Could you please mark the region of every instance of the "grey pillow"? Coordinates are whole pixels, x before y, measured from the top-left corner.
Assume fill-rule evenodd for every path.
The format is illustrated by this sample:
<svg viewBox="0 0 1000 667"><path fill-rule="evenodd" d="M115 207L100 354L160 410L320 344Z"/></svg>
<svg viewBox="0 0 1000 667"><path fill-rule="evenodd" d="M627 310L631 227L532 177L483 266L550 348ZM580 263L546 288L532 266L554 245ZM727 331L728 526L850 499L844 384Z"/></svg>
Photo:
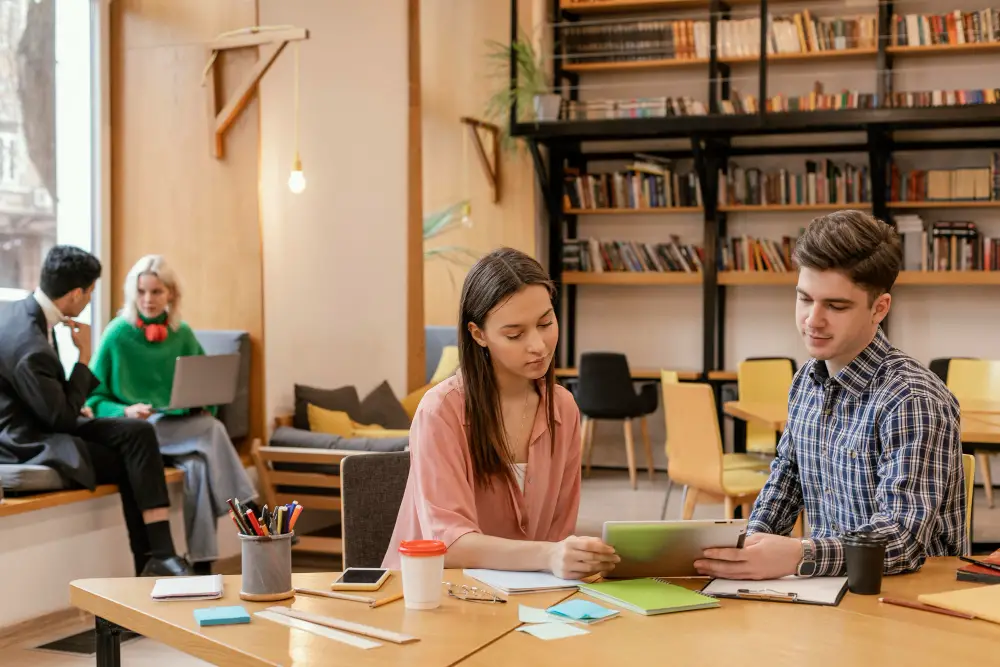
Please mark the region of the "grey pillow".
<svg viewBox="0 0 1000 667"><path fill-rule="evenodd" d="M410 429L410 418L406 411L393 392L388 382L384 381L369 393L361 403L361 419L355 420L365 424L376 424L388 429Z"/></svg>
<svg viewBox="0 0 1000 667"><path fill-rule="evenodd" d="M351 385L345 386L335 389L323 389L296 384L294 389L295 403L295 412L292 424L298 429L309 430L308 409L308 403L327 410L346 412L353 421L360 421L361 411L361 405L356 388Z"/></svg>

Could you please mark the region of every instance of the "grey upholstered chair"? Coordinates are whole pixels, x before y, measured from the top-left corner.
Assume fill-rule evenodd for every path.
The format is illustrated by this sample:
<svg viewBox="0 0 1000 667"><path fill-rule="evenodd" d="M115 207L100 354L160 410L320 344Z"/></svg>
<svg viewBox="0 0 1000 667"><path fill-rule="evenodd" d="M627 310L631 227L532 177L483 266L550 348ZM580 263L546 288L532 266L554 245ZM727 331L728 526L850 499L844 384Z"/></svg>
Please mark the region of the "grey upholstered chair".
<svg viewBox="0 0 1000 667"><path fill-rule="evenodd" d="M408 451L355 454L344 458L340 464L342 512L343 520L343 567L380 567L389 546L409 474L410 458Z"/></svg>

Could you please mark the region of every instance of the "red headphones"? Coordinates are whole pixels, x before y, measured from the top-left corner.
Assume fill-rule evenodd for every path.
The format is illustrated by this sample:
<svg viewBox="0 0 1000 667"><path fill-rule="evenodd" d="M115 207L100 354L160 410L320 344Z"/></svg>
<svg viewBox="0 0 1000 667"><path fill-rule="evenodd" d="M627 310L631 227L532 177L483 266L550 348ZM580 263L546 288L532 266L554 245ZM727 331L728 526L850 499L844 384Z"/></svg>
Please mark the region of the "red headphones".
<svg viewBox="0 0 1000 667"><path fill-rule="evenodd" d="M136 323L137 327L144 330L144 334L147 341L153 343L158 343L166 340L169 331L167 325L160 323L145 323L141 318L137 318Z"/></svg>

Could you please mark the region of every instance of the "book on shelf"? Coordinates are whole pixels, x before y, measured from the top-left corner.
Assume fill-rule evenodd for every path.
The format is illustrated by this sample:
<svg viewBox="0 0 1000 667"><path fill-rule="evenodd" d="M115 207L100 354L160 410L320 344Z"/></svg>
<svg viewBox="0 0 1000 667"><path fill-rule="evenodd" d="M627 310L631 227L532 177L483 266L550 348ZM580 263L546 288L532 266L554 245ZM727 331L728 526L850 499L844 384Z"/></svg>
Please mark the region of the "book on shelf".
<svg viewBox="0 0 1000 667"><path fill-rule="evenodd" d="M707 29L708 21L678 20L641 20L564 26L560 31L563 47L563 58L567 64L582 64L650 60L678 59L684 60L707 56L696 55L695 42L695 25L703 23ZM702 39L708 39L706 32Z"/></svg>
<svg viewBox="0 0 1000 667"><path fill-rule="evenodd" d="M744 235L729 238L720 243L718 263L718 271L725 271L788 273L796 269L792 257L796 241L795 237L783 236L781 240L761 239Z"/></svg>
<svg viewBox="0 0 1000 667"><path fill-rule="evenodd" d="M1000 42L1000 11L996 8L985 8L980 10L966 11L957 10L944 14L893 14L890 32L891 44L895 46L918 46L990 43Z"/></svg>
<svg viewBox="0 0 1000 667"><path fill-rule="evenodd" d="M797 173L781 168L765 171L758 168L744 168L731 161L727 170L719 172L718 204L722 206L733 205L794 205L843 204L846 208L855 203L866 203L871 201L871 181L868 164L855 165L823 159L816 161L806 159L804 171Z"/></svg>
<svg viewBox="0 0 1000 667"><path fill-rule="evenodd" d="M894 92L889 95L886 101L887 106L893 108L921 108L947 106L962 106L982 104L997 104L1000 100L1000 89L984 89L950 90L937 89L928 91L910 91Z"/></svg>
<svg viewBox="0 0 1000 667"><path fill-rule="evenodd" d="M687 116L702 116L707 114L707 106L702 102L690 97L655 97L582 100L566 100L566 119L571 120L580 120Z"/></svg>
<svg viewBox="0 0 1000 667"><path fill-rule="evenodd" d="M604 173L567 174L562 203L566 209L628 209L698 207L703 205L699 180L693 171L682 173L676 170L670 162L658 162L637 160L623 170Z"/></svg>
<svg viewBox="0 0 1000 667"><path fill-rule="evenodd" d="M843 17L816 18L807 9L795 14L774 16L768 29L766 44L768 54L789 54L827 52L860 49L873 49L877 47L877 16L872 14ZM749 18L733 20L719 20L718 25L718 54L720 58L760 56L760 18Z"/></svg>
<svg viewBox="0 0 1000 667"><path fill-rule="evenodd" d="M798 96L790 96L783 94L775 94L765 100L766 112L786 112L855 109L869 109L877 107L877 95L870 93L865 93L854 90L845 90L835 93L825 93L823 82L816 81L810 94ZM741 93L733 88L728 99L720 100L720 112L727 115L756 113L760 110L758 98L754 95Z"/></svg>
<svg viewBox="0 0 1000 667"><path fill-rule="evenodd" d="M926 169L904 170L894 161L890 164L888 200L892 202L952 201L979 201L1000 200L1000 152L994 152L990 154L988 166L968 168L948 169Z"/></svg>
<svg viewBox="0 0 1000 667"><path fill-rule="evenodd" d="M925 222L918 214L895 215L895 224L903 242L904 270L932 272L955 271L1000 271L1000 238L986 237L980 233L975 223L970 221L943 221Z"/></svg>
<svg viewBox="0 0 1000 667"><path fill-rule="evenodd" d="M693 244L683 244L676 235L671 235L669 242L653 244L634 241L603 240L592 238L568 239L563 242L563 271L598 272L680 272L695 273L703 271L704 248Z"/></svg>

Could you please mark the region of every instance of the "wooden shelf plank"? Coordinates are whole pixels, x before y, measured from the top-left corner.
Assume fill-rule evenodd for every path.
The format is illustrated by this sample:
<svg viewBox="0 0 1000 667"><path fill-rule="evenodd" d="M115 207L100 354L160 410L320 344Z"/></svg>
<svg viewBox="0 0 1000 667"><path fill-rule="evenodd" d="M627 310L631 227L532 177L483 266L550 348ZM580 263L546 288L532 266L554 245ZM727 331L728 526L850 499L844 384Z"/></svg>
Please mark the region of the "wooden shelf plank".
<svg viewBox="0 0 1000 667"><path fill-rule="evenodd" d="M899 286L957 286L1000 285L1000 271L901 271L895 284ZM797 283L798 271L780 273L765 271L723 271L718 274L718 284L731 286L792 285Z"/></svg>
<svg viewBox="0 0 1000 667"><path fill-rule="evenodd" d="M632 215L641 214L645 215L652 214L664 215L677 214L686 214L703 213L702 207L656 207L654 208L608 208L586 209L564 209L564 214L571 215Z"/></svg>
<svg viewBox="0 0 1000 667"><path fill-rule="evenodd" d="M710 0L594 0L586 2L582 2L571 0L560 0L560 10L577 14L602 14L638 11L669 10L696 8L706 8L710 6ZM730 0L728 5L759 5L759 0ZM792 1L790 0L777 0L781 1Z"/></svg>
<svg viewBox="0 0 1000 667"><path fill-rule="evenodd" d="M877 54L877 48L857 48L837 50L778 53L768 54L767 62L785 62L808 61L836 59L846 59L858 57L871 57ZM719 57L719 62L727 64L755 64L759 62L759 56Z"/></svg>
<svg viewBox="0 0 1000 667"><path fill-rule="evenodd" d="M718 284L723 285L793 285L797 283L798 271L783 273L764 271L721 271L718 275Z"/></svg>
<svg viewBox="0 0 1000 667"><path fill-rule="evenodd" d="M667 59L655 59L584 63L568 63L563 66L563 71L572 72L594 72L654 70L693 67L707 67L710 62L706 59L688 59L671 58Z"/></svg>
<svg viewBox="0 0 1000 667"><path fill-rule="evenodd" d="M960 209L989 208L1000 208L1000 201L992 200L964 200L960 201L899 201L887 202L887 207L894 209Z"/></svg>
<svg viewBox="0 0 1000 667"><path fill-rule="evenodd" d="M1000 42L988 42L986 43L941 44L918 46L890 46L886 48L887 53L896 56L920 56L943 55L966 55L978 53L990 53L1000 51Z"/></svg>
<svg viewBox="0 0 1000 667"><path fill-rule="evenodd" d="M562 280L563 284L586 285L628 285L641 286L664 285L701 285L703 276L699 273L675 272L631 272L627 271L605 272L583 272L567 271L562 274Z"/></svg>
<svg viewBox="0 0 1000 667"><path fill-rule="evenodd" d="M728 205L719 207L719 211L724 212L793 212L816 211L832 211L846 209L868 209L872 207L872 203L854 202L849 203L815 204L793 205Z"/></svg>

